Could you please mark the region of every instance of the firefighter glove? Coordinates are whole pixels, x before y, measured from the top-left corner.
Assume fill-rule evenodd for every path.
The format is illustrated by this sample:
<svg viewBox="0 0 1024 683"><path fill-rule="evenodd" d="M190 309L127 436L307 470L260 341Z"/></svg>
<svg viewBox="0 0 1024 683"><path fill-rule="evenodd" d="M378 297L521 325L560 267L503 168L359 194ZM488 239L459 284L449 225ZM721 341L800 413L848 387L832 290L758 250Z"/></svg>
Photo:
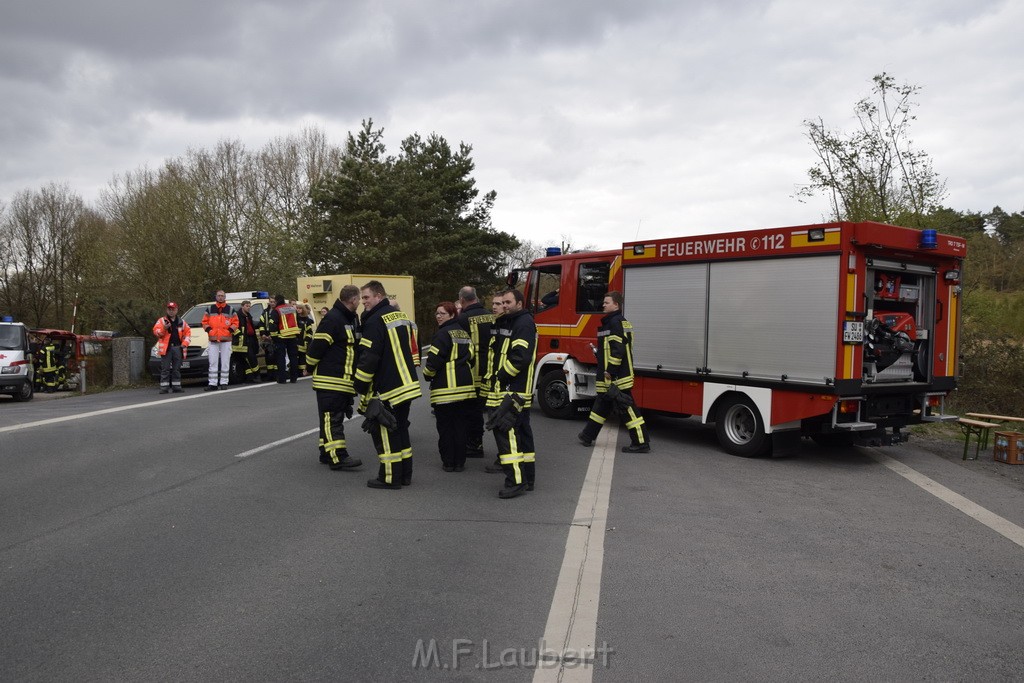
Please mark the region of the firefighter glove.
<svg viewBox="0 0 1024 683"><path fill-rule="evenodd" d="M498 407L492 411L485 426L487 430L507 431L513 428L522 410L525 403L524 399L515 394L510 394L506 395Z"/></svg>
<svg viewBox="0 0 1024 683"><path fill-rule="evenodd" d="M612 383L607 390L607 397L612 400L619 409L624 411L630 408L635 408L636 406L635 402L631 395L620 390L619 387Z"/></svg>
<svg viewBox="0 0 1024 683"><path fill-rule="evenodd" d="M394 415L390 412L385 404L378 398L373 398L367 404L364 414L364 421L362 427L364 431L370 432L379 425L390 431L394 430L397 426L397 421Z"/></svg>

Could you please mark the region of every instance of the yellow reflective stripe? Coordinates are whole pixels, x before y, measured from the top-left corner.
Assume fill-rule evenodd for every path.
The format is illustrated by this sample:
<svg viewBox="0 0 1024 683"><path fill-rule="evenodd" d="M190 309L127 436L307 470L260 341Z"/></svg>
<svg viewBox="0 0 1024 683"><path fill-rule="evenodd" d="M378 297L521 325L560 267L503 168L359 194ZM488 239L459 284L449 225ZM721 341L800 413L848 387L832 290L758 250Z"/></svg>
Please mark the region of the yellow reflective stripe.
<svg viewBox="0 0 1024 683"><path fill-rule="evenodd" d="M364 337L360 339L359 345L368 348L372 349L373 345L372 341L368 338Z"/></svg>
<svg viewBox="0 0 1024 683"><path fill-rule="evenodd" d="M600 425L606 424L606 418L599 415L595 412L591 410L589 417L590 420Z"/></svg>
<svg viewBox="0 0 1024 683"><path fill-rule="evenodd" d="M404 357L401 353L402 348L397 331L397 327L388 326L388 331L393 353L395 357L395 362L403 385L411 383L413 381L410 375L408 367L404 362Z"/></svg>
<svg viewBox="0 0 1024 683"><path fill-rule="evenodd" d="M357 369L355 373L355 379L365 382L370 382L373 378L373 374L367 373L361 369Z"/></svg>

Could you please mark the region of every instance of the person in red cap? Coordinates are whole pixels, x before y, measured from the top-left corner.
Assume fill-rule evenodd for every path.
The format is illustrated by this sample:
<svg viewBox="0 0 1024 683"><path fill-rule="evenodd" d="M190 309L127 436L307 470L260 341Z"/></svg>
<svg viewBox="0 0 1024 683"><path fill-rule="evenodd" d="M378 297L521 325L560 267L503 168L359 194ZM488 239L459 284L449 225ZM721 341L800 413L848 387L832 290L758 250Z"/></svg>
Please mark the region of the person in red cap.
<svg viewBox="0 0 1024 683"><path fill-rule="evenodd" d="M172 390L176 393L182 393L181 378L181 365L184 352L191 342L191 331L189 325L182 319L178 318L178 305L174 302L168 302L166 309L166 315L158 319L153 328L153 332L157 339L157 348L161 361L160 394L165 394Z"/></svg>

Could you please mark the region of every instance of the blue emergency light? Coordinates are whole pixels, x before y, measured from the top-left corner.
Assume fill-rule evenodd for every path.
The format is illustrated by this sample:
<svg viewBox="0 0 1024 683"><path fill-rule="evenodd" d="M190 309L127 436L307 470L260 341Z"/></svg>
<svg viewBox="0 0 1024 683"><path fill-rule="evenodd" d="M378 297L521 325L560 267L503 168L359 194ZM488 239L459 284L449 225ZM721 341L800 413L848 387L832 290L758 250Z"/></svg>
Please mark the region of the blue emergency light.
<svg viewBox="0 0 1024 683"><path fill-rule="evenodd" d="M5 315L0 318L0 322L10 323L14 321L13 317L9 315Z"/></svg>
<svg viewBox="0 0 1024 683"><path fill-rule="evenodd" d="M546 247L546 256L548 257L561 255L561 247Z"/></svg>
<svg viewBox="0 0 1024 683"><path fill-rule="evenodd" d="M938 249L937 231L933 229L922 230L919 246L922 249Z"/></svg>

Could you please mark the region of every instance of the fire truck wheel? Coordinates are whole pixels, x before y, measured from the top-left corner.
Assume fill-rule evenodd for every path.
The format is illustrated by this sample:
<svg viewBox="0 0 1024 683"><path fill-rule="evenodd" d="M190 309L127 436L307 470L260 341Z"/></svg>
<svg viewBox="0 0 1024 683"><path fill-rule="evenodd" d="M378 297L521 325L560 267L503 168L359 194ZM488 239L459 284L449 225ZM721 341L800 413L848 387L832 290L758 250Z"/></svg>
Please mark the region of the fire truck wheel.
<svg viewBox="0 0 1024 683"><path fill-rule="evenodd" d="M569 398L569 392L562 369L558 368L542 375L538 386L537 395L543 413L549 417L559 419L570 419L576 414Z"/></svg>
<svg viewBox="0 0 1024 683"><path fill-rule="evenodd" d="M760 457L768 454L772 442L765 431L762 420L756 408L750 400L744 396L724 397L723 403L719 408L716 421L716 432L719 441L724 450L731 454L743 457Z"/></svg>

